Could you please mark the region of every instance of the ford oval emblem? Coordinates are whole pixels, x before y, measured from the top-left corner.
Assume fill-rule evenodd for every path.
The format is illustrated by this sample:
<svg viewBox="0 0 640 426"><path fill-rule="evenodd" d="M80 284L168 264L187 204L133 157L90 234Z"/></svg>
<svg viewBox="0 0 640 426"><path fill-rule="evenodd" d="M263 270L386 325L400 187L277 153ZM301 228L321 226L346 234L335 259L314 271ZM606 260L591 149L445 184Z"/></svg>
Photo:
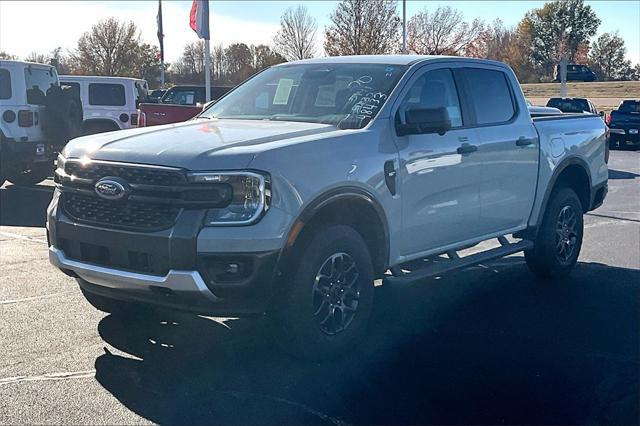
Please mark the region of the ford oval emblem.
<svg viewBox="0 0 640 426"><path fill-rule="evenodd" d="M106 177L99 180L95 185L94 190L98 196L105 199L114 201L123 199L127 195L128 191L126 182L116 178Z"/></svg>

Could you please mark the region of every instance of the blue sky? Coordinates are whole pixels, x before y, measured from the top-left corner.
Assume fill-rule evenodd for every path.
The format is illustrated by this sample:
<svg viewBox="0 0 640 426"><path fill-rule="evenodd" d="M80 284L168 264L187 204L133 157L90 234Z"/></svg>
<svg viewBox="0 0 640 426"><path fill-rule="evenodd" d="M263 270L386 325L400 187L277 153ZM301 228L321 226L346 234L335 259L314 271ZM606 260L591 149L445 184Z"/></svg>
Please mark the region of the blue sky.
<svg viewBox="0 0 640 426"><path fill-rule="evenodd" d="M144 39L151 43L157 43L155 36L155 16L157 9L157 1L110 1L34 2L30 1L14 2L0 1L0 50L26 57L31 51L46 52L58 46L68 49L73 48L79 36L91 26L96 20L110 16L134 21L140 28ZM277 30L280 16L288 8L303 2L318 22L320 38L324 26L329 23L329 15L336 5L337 1L224 1L210 0L212 42L225 45L237 41L252 43L270 43ZM460 9L468 20L479 18L489 22L499 18L508 26L517 24L527 11L543 5L545 1L429 1L407 0L407 19L423 8L434 9L441 5L448 5ZM640 0L616 1L587 1L602 21L598 34L618 30L626 42L628 58L635 63L640 62ZM184 44L198 39L188 26L188 13L192 2L163 0L166 57L169 62L178 58ZM29 16L29 25L25 25L24 16ZM52 21L56 22L55 27L51 25Z"/></svg>

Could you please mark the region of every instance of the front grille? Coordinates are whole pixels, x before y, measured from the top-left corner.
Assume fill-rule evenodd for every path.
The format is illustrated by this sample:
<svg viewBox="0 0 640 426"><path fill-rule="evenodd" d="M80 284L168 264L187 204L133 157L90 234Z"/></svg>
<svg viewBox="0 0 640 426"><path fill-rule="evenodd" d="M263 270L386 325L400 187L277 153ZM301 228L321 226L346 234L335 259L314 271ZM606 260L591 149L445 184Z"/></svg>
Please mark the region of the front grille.
<svg viewBox="0 0 640 426"><path fill-rule="evenodd" d="M168 204L154 204L129 201L119 202L104 200L94 196L71 194L63 194L63 204L65 212L74 219L84 222L101 224L110 227L148 231L170 228L175 222L181 207Z"/></svg>
<svg viewBox="0 0 640 426"><path fill-rule="evenodd" d="M167 186L181 185L186 183L185 175L179 170L175 170L162 168L144 167L116 164L89 162L87 165L80 162L70 162L65 163L65 172L69 175L77 178L88 179L94 181L107 176L121 178L132 184Z"/></svg>

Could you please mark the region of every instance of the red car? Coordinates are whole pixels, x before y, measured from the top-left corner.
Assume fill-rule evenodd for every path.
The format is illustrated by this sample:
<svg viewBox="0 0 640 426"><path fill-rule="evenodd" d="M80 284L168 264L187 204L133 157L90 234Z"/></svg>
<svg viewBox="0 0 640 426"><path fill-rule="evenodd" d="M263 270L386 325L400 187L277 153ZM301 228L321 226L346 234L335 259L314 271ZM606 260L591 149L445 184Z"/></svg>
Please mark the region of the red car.
<svg viewBox="0 0 640 426"><path fill-rule="evenodd" d="M205 96L205 86L174 86L165 93L158 103L144 103L139 105L138 124L139 127L167 124L185 121L192 118L201 112L206 101ZM217 100L223 96L233 88L230 86L211 86L211 100Z"/></svg>

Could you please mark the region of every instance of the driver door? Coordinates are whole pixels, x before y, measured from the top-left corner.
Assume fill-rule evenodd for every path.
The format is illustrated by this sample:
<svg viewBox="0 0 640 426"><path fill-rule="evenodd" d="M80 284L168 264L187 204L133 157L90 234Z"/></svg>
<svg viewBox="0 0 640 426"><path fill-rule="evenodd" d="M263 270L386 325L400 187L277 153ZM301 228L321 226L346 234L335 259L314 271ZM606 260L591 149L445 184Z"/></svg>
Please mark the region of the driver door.
<svg viewBox="0 0 640 426"><path fill-rule="evenodd" d="M396 124L408 110L446 107L452 128L444 133L416 134L395 137L399 153L400 165L398 178L401 186L403 233L400 250L402 255L409 257L425 252L457 245L479 235L477 224L480 209L479 198L479 185L481 174L481 165L474 156L475 136L473 130L465 127L466 123L462 97L452 68L441 68L429 67L424 72L419 72L408 83L395 113Z"/></svg>

